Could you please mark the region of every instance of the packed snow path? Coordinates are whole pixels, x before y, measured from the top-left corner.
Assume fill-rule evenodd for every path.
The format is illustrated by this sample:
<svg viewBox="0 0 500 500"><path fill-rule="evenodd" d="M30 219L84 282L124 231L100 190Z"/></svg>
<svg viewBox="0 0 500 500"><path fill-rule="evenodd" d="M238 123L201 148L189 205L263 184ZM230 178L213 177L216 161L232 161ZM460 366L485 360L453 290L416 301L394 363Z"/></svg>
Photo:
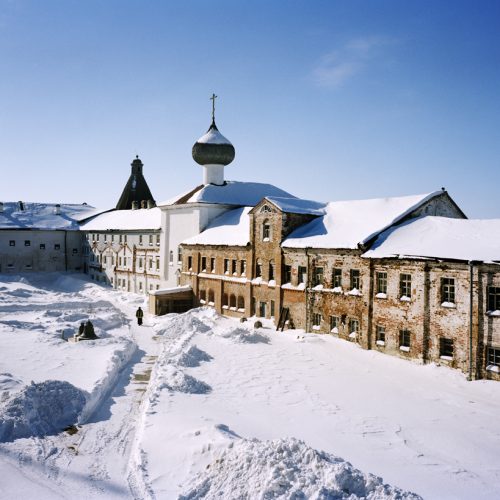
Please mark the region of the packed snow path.
<svg viewBox="0 0 500 500"><path fill-rule="evenodd" d="M140 327L135 323L135 313L138 303L142 303L143 298L133 297L132 301L127 297L93 285L88 294L83 290L68 293L67 301L54 305L50 302L45 306L45 310L57 311L66 308L73 311L81 307L81 303L88 302L95 312L96 304L110 312L111 317L121 311L123 318L120 334L133 343L133 348L129 347L127 352L131 354L118 368L117 373L107 371L105 381L96 397L95 410L85 416L84 421L65 432L43 438L28 438L0 445L0 468L9 473L0 483L0 498L13 498L26 491L20 498L31 498L35 491L38 498L121 498L132 497L128 479L131 447L150 375L157 355L158 344L154 339L154 330L146 323ZM24 312L24 326L28 326L29 314L43 307L37 303L20 307ZM2 308L14 311L20 309L10 305ZM24 297L29 297L30 291L27 287ZM13 294L16 298L20 293L18 288ZM71 373L71 363L65 369ZM29 487L30 482L34 488L32 493ZM59 291L57 295L65 295L64 291ZM90 355L98 355L96 351ZM73 344L70 349L78 346Z"/></svg>

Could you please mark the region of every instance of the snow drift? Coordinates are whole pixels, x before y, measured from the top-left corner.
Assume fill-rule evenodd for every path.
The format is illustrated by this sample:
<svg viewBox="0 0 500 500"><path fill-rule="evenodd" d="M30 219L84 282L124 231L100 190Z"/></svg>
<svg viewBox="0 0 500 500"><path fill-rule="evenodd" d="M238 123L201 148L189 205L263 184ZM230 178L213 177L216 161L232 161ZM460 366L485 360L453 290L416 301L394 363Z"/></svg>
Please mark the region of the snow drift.
<svg viewBox="0 0 500 500"><path fill-rule="evenodd" d="M68 382L50 380L39 383L31 383L6 401L0 407L0 442L12 441L16 439L37 436L43 436L56 433L77 422L79 416L85 405L87 400L85 391L77 388Z"/></svg>
<svg viewBox="0 0 500 500"><path fill-rule="evenodd" d="M421 499L417 495L383 483L382 479L371 474L364 474L343 459L330 454L312 449L303 442L292 438L269 441L247 440L236 441L198 477L184 494L179 497L183 500L194 500L202 498L239 499L301 498L320 499L345 499L354 500L359 498L368 499Z"/></svg>

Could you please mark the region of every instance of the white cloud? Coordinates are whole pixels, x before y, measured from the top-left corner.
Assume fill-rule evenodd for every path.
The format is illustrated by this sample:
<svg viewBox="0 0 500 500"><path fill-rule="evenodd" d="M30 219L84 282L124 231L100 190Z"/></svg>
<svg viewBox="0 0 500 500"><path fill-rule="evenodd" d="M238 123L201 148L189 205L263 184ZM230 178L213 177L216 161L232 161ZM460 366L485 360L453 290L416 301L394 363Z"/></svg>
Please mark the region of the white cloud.
<svg viewBox="0 0 500 500"><path fill-rule="evenodd" d="M373 37L358 38L350 40L341 47L323 56L313 71L312 76L315 83L320 86L337 88L341 86L356 75L360 73L368 67L371 63L375 63L380 57L380 48L394 42L384 37Z"/></svg>

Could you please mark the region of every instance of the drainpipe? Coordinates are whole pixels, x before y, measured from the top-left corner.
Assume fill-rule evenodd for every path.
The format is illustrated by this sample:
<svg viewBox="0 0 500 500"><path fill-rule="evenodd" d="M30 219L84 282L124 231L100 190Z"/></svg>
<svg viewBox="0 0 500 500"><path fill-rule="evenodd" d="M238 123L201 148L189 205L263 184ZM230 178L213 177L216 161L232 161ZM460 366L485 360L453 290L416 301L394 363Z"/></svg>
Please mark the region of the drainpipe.
<svg viewBox="0 0 500 500"><path fill-rule="evenodd" d="M474 296L473 287L473 281L474 265L479 263L479 261L469 261L470 281L470 286L469 309L469 369L468 380L473 381L473 318L473 300Z"/></svg>
<svg viewBox="0 0 500 500"><path fill-rule="evenodd" d="M309 260L308 247L305 248L305 253L307 264L307 273L306 277L307 277L305 285L305 306L306 311L305 326L305 330L308 334L310 329L309 327L310 325L309 300L309 291L308 293L309 284L310 264Z"/></svg>

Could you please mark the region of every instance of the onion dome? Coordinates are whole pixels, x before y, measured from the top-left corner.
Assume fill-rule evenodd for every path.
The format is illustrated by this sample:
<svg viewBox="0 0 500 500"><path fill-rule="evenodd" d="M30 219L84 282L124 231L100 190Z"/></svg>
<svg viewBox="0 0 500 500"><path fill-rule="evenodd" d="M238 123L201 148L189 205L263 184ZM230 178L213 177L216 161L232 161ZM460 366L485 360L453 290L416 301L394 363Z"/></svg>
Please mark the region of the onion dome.
<svg viewBox="0 0 500 500"><path fill-rule="evenodd" d="M235 150L231 142L220 133L215 123L214 119L206 134L199 138L193 146L192 151L193 159L199 164L203 166L208 165L220 165L225 166L231 163L235 157Z"/></svg>

